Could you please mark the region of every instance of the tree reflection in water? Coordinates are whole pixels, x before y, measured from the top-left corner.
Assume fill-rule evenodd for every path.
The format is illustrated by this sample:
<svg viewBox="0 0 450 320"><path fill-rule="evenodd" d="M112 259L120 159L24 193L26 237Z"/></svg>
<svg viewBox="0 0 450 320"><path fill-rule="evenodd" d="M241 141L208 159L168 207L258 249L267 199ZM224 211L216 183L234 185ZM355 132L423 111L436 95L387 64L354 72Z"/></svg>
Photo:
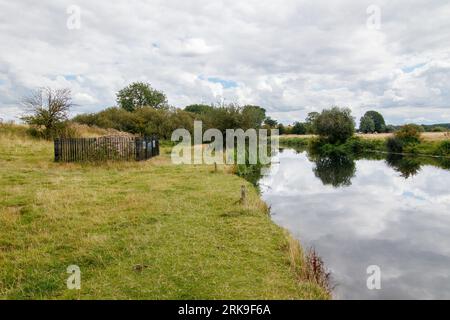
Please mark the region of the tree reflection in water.
<svg viewBox="0 0 450 320"><path fill-rule="evenodd" d="M313 160L315 164L315 168L313 169L315 176L319 178L324 185L331 185L336 188L338 187L351 186L351 179L355 176L356 170L355 162L351 157L343 155L334 155L332 156L316 156Z"/></svg>
<svg viewBox="0 0 450 320"><path fill-rule="evenodd" d="M388 154L386 159L386 163L392 168L400 173L403 178L407 179L419 173L421 169L421 163L419 158L407 157L402 155L394 154Z"/></svg>

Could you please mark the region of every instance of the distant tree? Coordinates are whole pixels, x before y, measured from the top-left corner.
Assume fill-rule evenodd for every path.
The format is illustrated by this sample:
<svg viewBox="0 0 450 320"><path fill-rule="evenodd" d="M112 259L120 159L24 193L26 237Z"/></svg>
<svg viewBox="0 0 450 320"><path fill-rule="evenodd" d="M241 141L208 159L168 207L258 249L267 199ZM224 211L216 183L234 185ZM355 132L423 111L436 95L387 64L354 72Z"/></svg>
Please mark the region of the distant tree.
<svg viewBox="0 0 450 320"><path fill-rule="evenodd" d="M120 107L126 110L131 112L137 109L142 107L147 106L155 108L161 108L167 106L167 99L164 93L156 90L151 87L150 84L141 82L135 82L124 88L117 93L117 101Z"/></svg>
<svg viewBox="0 0 450 320"><path fill-rule="evenodd" d="M275 128L277 126L278 122L270 117L268 117L264 120L264 124L269 127L271 128Z"/></svg>
<svg viewBox="0 0 450 320"><path fill-rule="evenodd" d="M351 110L348 108L344 108L334 107L332 108L323 110L314 122L315 129L317 134L326 139L331 143L343 143L349 138L353 136L355 129L355 123L353 118L351 115Z"/></svg>
<svg viewBox="0 0 450 320"><path fill-rule="evenodd" d="M383 117L379 112L375 111L367 111L364 116L371 117L374 122L375 127L374 131L381 133L386 131L386 126L385 121Z"/></svg>
<svg viewBox="0 0 450 320"><path fill-rule="evenodd" d="M299 135L306 134L306 125L303 123L299 122L295 122L292 128L292 134L297 134Z"/></svg>
<svg viewBox="0 0 450 320"><path fill-rule="evenodd" d="M68 119L68 115L71 107L73 106L70 89L54 89L47 87L45 87L32 92L21 100L27 114L21 118L24 122L38 129L44 128L43 134L45 138L49 139L57 136L59 130L62 130L64 126L64 122Z"/></svg>
<svg viewBox="0 0 450 320"><path fill-rule="evenodd" d="M186 106L184 110L188 112L194 113L197 114L205 114L209 112L210 112L213 107L214 106L202 104L194 104L192 105Z"/></svg>
<svg viewBox="0 0 450 320"><path fill-rule="evenodd" d="M360 123L359 130L364 133L373 133L375 130L375 123L373 119L369 116L365 115L360 119Z"/></svg>
<svg viewBox="0 0 450 320"><path fill-rule="evenodd" d="M305 122L306 133L310 134L314 134L316 133L315 122L318 117L321 114L317 112L309 112L307 116Z"/></svg>
<svg viewBox="0 0 450 320"><path fill-rule="evenodd" d="M282 135L286 134L286 129L284 125L280 123L279 125L278 123L277 129L279 130L279 134Z"/></svg>
<svg viewBox="0 0 450 320"><path fill-rule="evenodd" d="M396 129L397 128L393 125L387 125L386 128L385 132L390 133L394 132Z"/></svg>
<svg viewBox="0 0 450 320"><path fill-rule="evenodd" d="M262 126L263 122L266 118L266 111L264 108L257 106L251 105L247 105L242 108L241 114L242 112L242 128L244 129L255 128L259 128Z"/></svg>
<svg viewBox="0 0 450 320"><path fill-rule="evenodd" d="M446 132L448 131L447 128L439 126L434 126L428 129L431 132Z"/></svg>

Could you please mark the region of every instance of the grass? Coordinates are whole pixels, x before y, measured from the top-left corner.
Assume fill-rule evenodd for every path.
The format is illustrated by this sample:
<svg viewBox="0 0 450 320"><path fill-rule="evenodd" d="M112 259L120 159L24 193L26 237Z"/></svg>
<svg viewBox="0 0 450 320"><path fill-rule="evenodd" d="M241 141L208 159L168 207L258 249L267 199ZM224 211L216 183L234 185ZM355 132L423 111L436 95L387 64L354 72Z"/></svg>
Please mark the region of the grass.
<svg viewBox="0 0 450 320"><path fill-rule="evenodd" d="M222 167L215 173L212 166L171 165L168 148L162 148L162 155L145 162L90 164L59 164L53 162L52 143L27 137L20 128L9 128L2 125L0 129L0 261L0 299L328 299L330 294L311 277L306 277L308 264L301 247L270 219L267 208L251 185ZM74 264L81 268L81 290L67 290L67 267ZM239 203L241 184L246 185L249 192L245 206Z"/></svg>

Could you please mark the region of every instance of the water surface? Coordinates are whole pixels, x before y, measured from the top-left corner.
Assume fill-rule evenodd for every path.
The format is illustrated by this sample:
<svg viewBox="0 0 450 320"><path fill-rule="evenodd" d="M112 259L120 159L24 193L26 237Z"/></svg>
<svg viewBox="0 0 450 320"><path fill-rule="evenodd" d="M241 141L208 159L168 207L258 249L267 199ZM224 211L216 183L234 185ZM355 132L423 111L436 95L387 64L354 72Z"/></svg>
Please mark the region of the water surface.
<svg viewBox="0 0 450 320"><path fill-rule="evenodd" d="M270 206L273 219L276 223L288 229L306 247L314 247L332 274L335 299L450 299L450 171L431 165L422 165L418 160L395 157L376 160L362 159L358 160L321 158L310 160L306 152L285 149L278 155L279 163L272 165L258 182L263 198ZM367 289L367 268L371 265L378 265L381 269L381 290L371 290Z"/></svg>

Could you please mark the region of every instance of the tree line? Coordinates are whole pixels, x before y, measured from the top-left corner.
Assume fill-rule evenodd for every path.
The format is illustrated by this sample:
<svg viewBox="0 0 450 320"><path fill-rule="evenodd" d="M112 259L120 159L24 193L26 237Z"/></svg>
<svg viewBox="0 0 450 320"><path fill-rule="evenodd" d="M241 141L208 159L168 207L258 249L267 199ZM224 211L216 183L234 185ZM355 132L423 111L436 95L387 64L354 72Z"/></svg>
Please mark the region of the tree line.
<svg viewBox="0 0 450 320"><path fill-rule="evenodd" d="M195 104L187 106L183 109L170 106L164 93L153 88L147 83L135 82L117 92L117 107L111 107L99 112L78 115L69 120L69 110L74 106L69 89L40 88L24 98L22 102L28 112L22 118L27 124L31 125L31 129L34 134L49 139L59 136L70 136L69 123L74 122L102 128L110 128L139 135L157 135L164 139L170 139L172 133L175 129L184 128L192 132L194 120L202 120L204 130L215 127L225 133L225 129L234 129L241 128L245 130L253 128L279 129L280 134L315 134L326 137L332 141L342 141L355 132L356 124L349 108L335 107L318 112L309 112L304 122L297 121L287 127L266 115L266 110L260 106L250 105L241 106L233 103L209 105L203 104ZM359 131L365 133L379 133L396 131L401 128L386 124L384 118L379 112L371 110L365 113L359 122ZM445 125L431 127L419 126L418 130L446 131Z"/></svg>

